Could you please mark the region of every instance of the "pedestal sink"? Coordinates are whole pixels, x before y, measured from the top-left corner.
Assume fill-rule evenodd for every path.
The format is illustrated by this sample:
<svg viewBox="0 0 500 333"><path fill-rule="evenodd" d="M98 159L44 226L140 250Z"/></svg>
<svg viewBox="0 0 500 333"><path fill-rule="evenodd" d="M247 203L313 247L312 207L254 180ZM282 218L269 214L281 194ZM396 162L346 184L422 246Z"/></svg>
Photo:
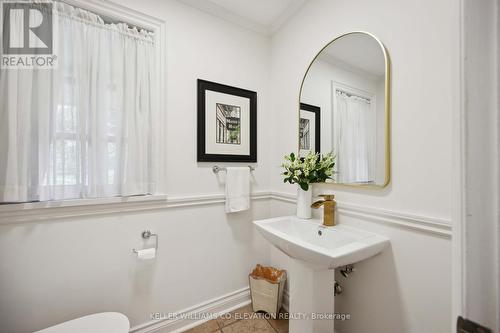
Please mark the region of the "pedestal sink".
<svg viewBox="0 0 500 333"><path fill-rule="evenodd" d="M289 310L291 317L289 329L290 333L334 333L334 300L333 296L334 284L334 269L349 264L355 263L369 258L381 252L389 243L389 239L383 236L351 227L342 225L331 227L324 227L321 220L305 220L292 216L285 216L276 218L254 221L255 227L268 241L286 254L291 258L291 264L288 268L290 301Z"/></svg>

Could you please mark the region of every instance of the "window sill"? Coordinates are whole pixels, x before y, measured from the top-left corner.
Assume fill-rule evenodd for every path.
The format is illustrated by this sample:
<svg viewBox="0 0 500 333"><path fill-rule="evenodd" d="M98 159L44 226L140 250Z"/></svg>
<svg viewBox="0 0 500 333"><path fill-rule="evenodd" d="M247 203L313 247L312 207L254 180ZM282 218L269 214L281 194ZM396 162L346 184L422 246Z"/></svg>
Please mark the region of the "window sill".
<svg viewBox="0 0 500 333"><path fill-rule="evenodd" d="M50 219L65 218L79 216L85 216L99 214L109 214L156 209L167 208L167 195L159 194L141 196L121 197L90 199L82 199L25 203L0 205L0 225Z"/></svg>

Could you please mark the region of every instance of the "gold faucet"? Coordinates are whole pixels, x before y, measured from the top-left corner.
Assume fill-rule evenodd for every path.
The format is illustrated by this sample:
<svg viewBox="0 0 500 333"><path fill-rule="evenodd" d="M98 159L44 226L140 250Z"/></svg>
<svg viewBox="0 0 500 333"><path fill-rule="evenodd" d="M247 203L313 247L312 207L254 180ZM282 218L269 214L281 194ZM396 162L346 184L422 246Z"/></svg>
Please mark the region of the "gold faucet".
<svg viewBox="0 0 500 333"><path fill-rule="evenodd" d="M324 208L323 225L326 226L336 226L335 215L336 203L334 199L334 195L325 195L327 194L319 196L324 198L323 199L315 202L311 205L311 207L316 209L323 205Z"/></svg>

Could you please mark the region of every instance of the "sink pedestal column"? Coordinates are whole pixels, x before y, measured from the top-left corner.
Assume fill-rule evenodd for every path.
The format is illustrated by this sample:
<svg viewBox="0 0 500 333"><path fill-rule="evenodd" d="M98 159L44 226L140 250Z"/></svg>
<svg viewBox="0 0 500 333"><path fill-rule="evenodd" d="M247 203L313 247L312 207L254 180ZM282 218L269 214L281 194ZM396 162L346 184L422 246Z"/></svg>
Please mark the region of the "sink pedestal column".
<svg viewBox="0 0 500 333"><path fill-rule="evenodd" d="M291 263L288 274L289 278L289 314L290 312L289 329L289 333L334 333L334 270L316 270L303 261L290 258ZM317 317L322 315L327 317L323 319Z"/></svg>

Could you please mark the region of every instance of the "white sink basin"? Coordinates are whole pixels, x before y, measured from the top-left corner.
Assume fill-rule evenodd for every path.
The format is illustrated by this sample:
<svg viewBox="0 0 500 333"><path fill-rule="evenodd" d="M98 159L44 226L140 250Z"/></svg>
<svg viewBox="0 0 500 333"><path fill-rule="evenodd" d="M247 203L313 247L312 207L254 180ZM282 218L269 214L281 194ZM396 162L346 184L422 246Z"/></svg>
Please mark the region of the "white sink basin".
<svg viewBox="0 0 500 333"><path fill-rule="evenodd" d="M305 220L292 216L285 216L276 218L254 221L255 226L266 239L289 256L306 262L318 269L330 269L358 262L378 254L389 244L389 238L348 226L340 225L332 227L324 227L321 220Z"/></svg>
<svg viewBox="0 0 500 333"><path fill-rule="evenodd" d="M321 220L305 220L292 216L253 221L258 231L272 244L292 258L286 265L289 290L289 313L299 314L305 314L306 318L299 320L289 320L289 333L315 333L334 332L335 322L328 316L322 319L313 318L312 314L335 314L333 292L335 280L334 268L358 262L371 257L382 251L389 243L389 238L355 228L343 225L339 225L332 227L324 227Z"/></svg>

